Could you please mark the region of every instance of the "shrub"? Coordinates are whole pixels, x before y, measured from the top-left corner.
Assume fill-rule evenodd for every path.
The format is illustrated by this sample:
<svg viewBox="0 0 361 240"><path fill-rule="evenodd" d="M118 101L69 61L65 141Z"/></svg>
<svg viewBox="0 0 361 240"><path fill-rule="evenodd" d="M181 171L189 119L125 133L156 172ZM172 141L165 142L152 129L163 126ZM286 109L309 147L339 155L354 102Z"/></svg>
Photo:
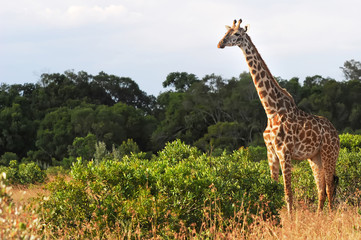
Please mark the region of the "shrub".
<svg viewBox="0 0 361 240"><path fill-rule="evenodd" d="M23 164L25 163L19 164L19 173L20 183L23 184L35 183L44 181L46 177L46 173L40 169L40 168L36 163L32 162L33 163Z"/></svg>
<svg viewBox="0 0 361 240"><path fill-rule="evenodd" d="M267 160L267 149L266 147L256 146L249 146L246 151L248 159L251 161L258 161L258 162L262 160ZM243 148L239 149L242 150L242 149Z"/></svg>
<svg viewBox="0 0 361 240"><path fill-rule="evenodd" d="M346 148L349 150L353 151L357 151L361 149L361 135L355 135L347 133L345 134L343 134L339 135L340 139L340 147L342 148Z"/></svg>
<svg viewBox="0 0 361 240"><path fill-rule="evenodd" d="M46 175L56 176L68 174L67 173L70 171L66 169L62 166L53 166L46 169Z"/></svg>
<svg viewBox="0 0 361 240"><path fill-rule="evenodd" d="M67 182L60 178L49 186L51 194L47 200L39 199L40 203L38 211L48 228L65 229L76 232L77 227L87 224L101 228L119 226L130 228L140 227L144 234L151 230L151 226L158 226L160 231L165 224L173 230L179 229L182 222L188 226L195 222L199 228L206 209L217 210L220 215L225 218L230 218L239 210L249 214L249 219L261 209L267 217L277 213L283 203L283 189L281 185L270 179L267 161L253 162L246 157L247 151L237 151L229 155L225 154L218 157L211 157L200 153L197 148L191 147L178 140L167 144L163 151L159 152L157 156L150 160L144 158L144 154L133 154L125 156L122 161L117 161L106 159L96 164L92 162L85 164L80 159L73 166L71 172L73 179Z"/></svg>
<svg viewBox="0 0 361 240"><path fill-rule="evenodd" d="M95 148L94 159L95 163L99 164L108 154L108 150L107 150L105 142L97 142L95 146Z"/></svg>
<svg viewBox="0 0 361 240"><path fill-rule="evenodd" d="M76 137L73 142L72 145L68 146L68 150L69 156L76 158L77 157L82 157L82 159L87 160L91 160L93 157L96 150L96 146L97 140L95 135L90 133L85 137Z"/></svg>
<svg viewBox="0 0 361 240"><path fill-rule="evenodd" d="M60 161L55 160L57 159L52 159L52 166L58 166L63 168L69 170L74 162L76 162L76 157L72 156L67 157L69 158L66 157L62 159L64 160Z"/></svg>
<svg viewBox="0 0 361 240"><path fill-rule="evenodd" d="M185 144L178 139L178 140L171 142L166 143L166 144L163 150L158 153L158 159L167 161L172 164L176 164L181 161L191 158L196 158L200 156L201 154L199 150L195 147L191 147L191 146Z"/></svg>
<svg viewBox="0 0 361 240"><path fill-rule="evenodd" d="M18 160L18 156L14 153L10 152L5 152L0 158L0 165L9 166L10 161L13 160Z"/></svg>
<svg viewBox="0 0 361 240"><path fill-rule="evenodd" d="M126 155L130 155L132 153L139 153L140 151L139 147L136 142L133 141L133 139L128 139L127 141L123 141L121 145L120 145L118 149L120 159Z"/></svg>
<svg viewBox="0 0 361 240"><path fill-rule="evenodd" d="M46 176L45 172L41 170L39 166L35 163L34 162L30 163L24 163L18 164L17 160L13 160L9 162L9 167L0 167L0 172L5 172L7 176L7 180L6 178L7 183L12 184L26 184L42 182L45 180Z"/></svg>
<svg viewBox="0 0 361 240"><path fill-rule="evenodd" d="M315 185L314 176L311 168L309 162L305 160L306 161L298 161L293 164L292 177L292 187L295 199L303 201L307 203L312 203L318 200L316 184Z"/></svg>
<svg viewBox="0 0 361 240"><path fill-rule="evenodd" d="M338 201L342 202L346 201L352 204L356 204L360 205L361 201L361 195L360 197L361 189L361 151L349 151L346 149L341 149L337 165L336 171L339 178L339 184L337 193L337 197Z"/></svg>

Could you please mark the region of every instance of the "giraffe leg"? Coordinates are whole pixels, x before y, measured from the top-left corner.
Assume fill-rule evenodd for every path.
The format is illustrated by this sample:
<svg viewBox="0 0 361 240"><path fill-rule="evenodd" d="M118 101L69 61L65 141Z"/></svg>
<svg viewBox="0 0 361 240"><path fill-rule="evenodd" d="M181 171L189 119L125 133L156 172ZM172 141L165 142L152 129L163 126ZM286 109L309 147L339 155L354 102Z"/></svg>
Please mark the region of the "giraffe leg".
<svg viewBox="0 0 361 240"><path fill-rule="evenodd" d="M337 156L330 155L326 150L321 149L321 156L325 171L325 172L326 191L329 202L329 208L330 212L332 210L333 200L336 188L336 184L335 184L337 176L335 174L335 170L337 158Z"/></svg>
<svg viewBox="0 0 361 240"><path fill-rule="evenodd" d="M267 153L270 170L272 179L276 181L278 181L279 177L279 159L274 150L271 144L267 144Z"/></svg>
<svg viewBox="0 0 361 240"><path fill-rule="evenodd" d="M313 171L315 181L318 191L318 212L321 212L323 208L326 197L325 172L322 163L320 154L317 154L317 155L310 159L308 159L309 162Z"/></svg>
<svg viewBox="0 0 361 240"><path fill-rule="evenodd" d="M283 176L284 186L285 195L285 199L287 206L288 212L290 215L292 211L293 199L291 184L291 158L289 154L280 154L279 158Z"/></svg>

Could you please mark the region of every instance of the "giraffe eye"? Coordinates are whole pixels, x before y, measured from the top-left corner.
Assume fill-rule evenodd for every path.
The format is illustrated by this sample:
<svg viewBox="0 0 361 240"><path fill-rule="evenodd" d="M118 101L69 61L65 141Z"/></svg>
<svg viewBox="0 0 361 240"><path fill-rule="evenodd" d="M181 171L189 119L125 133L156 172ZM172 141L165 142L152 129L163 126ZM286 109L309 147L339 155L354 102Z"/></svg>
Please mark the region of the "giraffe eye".
<svg viewBox="0 0 361 240"><path fill-rule="evenodd" d="M237 32L233 35L237 36L240 36L240 33Z"/></svg>

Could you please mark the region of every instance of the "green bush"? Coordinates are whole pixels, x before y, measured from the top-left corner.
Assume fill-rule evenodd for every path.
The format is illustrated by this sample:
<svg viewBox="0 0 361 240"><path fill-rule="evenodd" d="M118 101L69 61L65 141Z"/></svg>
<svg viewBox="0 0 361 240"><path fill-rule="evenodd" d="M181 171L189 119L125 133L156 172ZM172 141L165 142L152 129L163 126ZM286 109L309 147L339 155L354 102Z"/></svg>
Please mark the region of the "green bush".
<svg viewBox="0 0 361 240"><path fill-rule="evenodd" d="M139 147L136 142L133 141L133 139L128 139L127 141L123 141L119 148L115 150L114 148L113 153L116 152L118 153L118 156L119 160L123 158L124 156L129 155L132 153L139 153L140 151Z"/></svg>
<svg viewBox="0 0 361 240"><path fill-rule="evenodd" d="M317 191L317 190L312 170L308 161L306 160L304 161L298 161L293 164L292 179L292 187L295 199L298 201L303 201L307 203L312 203L318 200Z"/></svg>
<svg viewBox="0 0 361 240"><path fill-rule="evenodd" d="M258 162L262 160L267 160L267 149L266 147L256 146L249 146L247 149L247 155L250 161L258 161Z"/></svg>
<svg viewBox="0 0 361 240"><path fill-rule="evenodd" d="M341 202L348 202L351 204L356 204L360 205L361 203L361 154L361 150L355 151L350 151L346 149L341 149L340 152L338 161L336 171L339 178L339 184L337 194L337 200Z"/></svg>
<svg viewBox="0 0 361 240"><path fill-rule="evenodd" d="M77 157L82 157L82 159L87 160L91 160L93 157L96 150L96 146L97 140L95 135L90 133L85 137L76 137L73 142L72 145L68 146L68 150L69 156L76 158Z"/></svg>
<svg viewBox="0 0 361 240"><path fill-rule="evenodd" d="M22 184L39 183L44 181L46 177L46 173L40 169L40 168L37 164L33 162L29 163L24 163L18 164L17 160L13 160L9 162L9 167L0 167L0 172L5 172L7 176L6 182L10 184Z"/></svg>
<svg viewBox="0 0 361 240"><path fill-rule="evenodd" d="M94 161L97 165L98 164L102 161L103 161L106 156L110 154L109 153L106 147L106 146L105 142L97 142L95 146Z"/></svg>
<svg viewBox="0 0 361 240"><path fill-rule="evenodd" d="M340 147L342 148L346 148L349 150L353 151L357 151L361 149L361 135L355 135L347 133L345 134L343 134L339 135L340 139Z"/></svg>
<svg viewBox="0 0 361 240"><path fill-rule="evenodd" d="M55 176L64 175L68 173L70 171L66 169L62 166L53 166L46 169L46 175Z"/></svg>
<svg viewBox="0 0 361 240"><path fill-rule="evenodd" d="M38 211L45 224L50 228L60 229L67 228L76 232L77 227L87 224L103 227L122 226L129 228L139 225L145 234L153 226L158 226L160 231L165 225L174 230L178 229L183 221L187 226L195 222L199 228L204 217L206 209L217 210L219 215L226 219L233 217L235 213L241 210L250 217L262 209L264 216L276 215L283 204L283 190L282 185L270 179L267 161L256 162L250 161L247 157L247 150L235 152L229 155L224 154L218 157L211 157L200 153L197 148L191 147L178 140L166 145L163 151L159 152L157 157L150 160L146 159L143 154L133 154L126 156L120 161L106 159L96 164L89 162L85 165L80 159L73 166L71 172L73 178L68 182L60 179L51 184L49 188L51 193L49 198L39 199L40 203Z"/></svg>
<svg viewBox="0 0 361 240"><path fill-rule="evenodd" d="M16 160L16 161L18 160L18 156L14 153L10 152L5 152L0 158L0 165L7 166L9 166L10 161L12 160Z"/></svg>

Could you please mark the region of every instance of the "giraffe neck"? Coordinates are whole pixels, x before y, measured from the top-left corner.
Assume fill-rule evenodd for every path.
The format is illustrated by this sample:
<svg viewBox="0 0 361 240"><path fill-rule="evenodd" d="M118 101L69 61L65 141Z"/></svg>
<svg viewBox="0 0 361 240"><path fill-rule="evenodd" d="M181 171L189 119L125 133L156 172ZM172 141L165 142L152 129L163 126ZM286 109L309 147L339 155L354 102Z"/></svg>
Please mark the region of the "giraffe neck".
<svg viewBox="0 0 361 240"><path fill-rule="evenodd" d="M264 108L268 118L272 118L276 114L280 114L288 112L296 109L297 107L292 96L283 88L281 87L272 75L264 61L248 35L246 35L245 40L239 46L242 50L246 58L247 63L255 86L262 104Z"/></svg>

